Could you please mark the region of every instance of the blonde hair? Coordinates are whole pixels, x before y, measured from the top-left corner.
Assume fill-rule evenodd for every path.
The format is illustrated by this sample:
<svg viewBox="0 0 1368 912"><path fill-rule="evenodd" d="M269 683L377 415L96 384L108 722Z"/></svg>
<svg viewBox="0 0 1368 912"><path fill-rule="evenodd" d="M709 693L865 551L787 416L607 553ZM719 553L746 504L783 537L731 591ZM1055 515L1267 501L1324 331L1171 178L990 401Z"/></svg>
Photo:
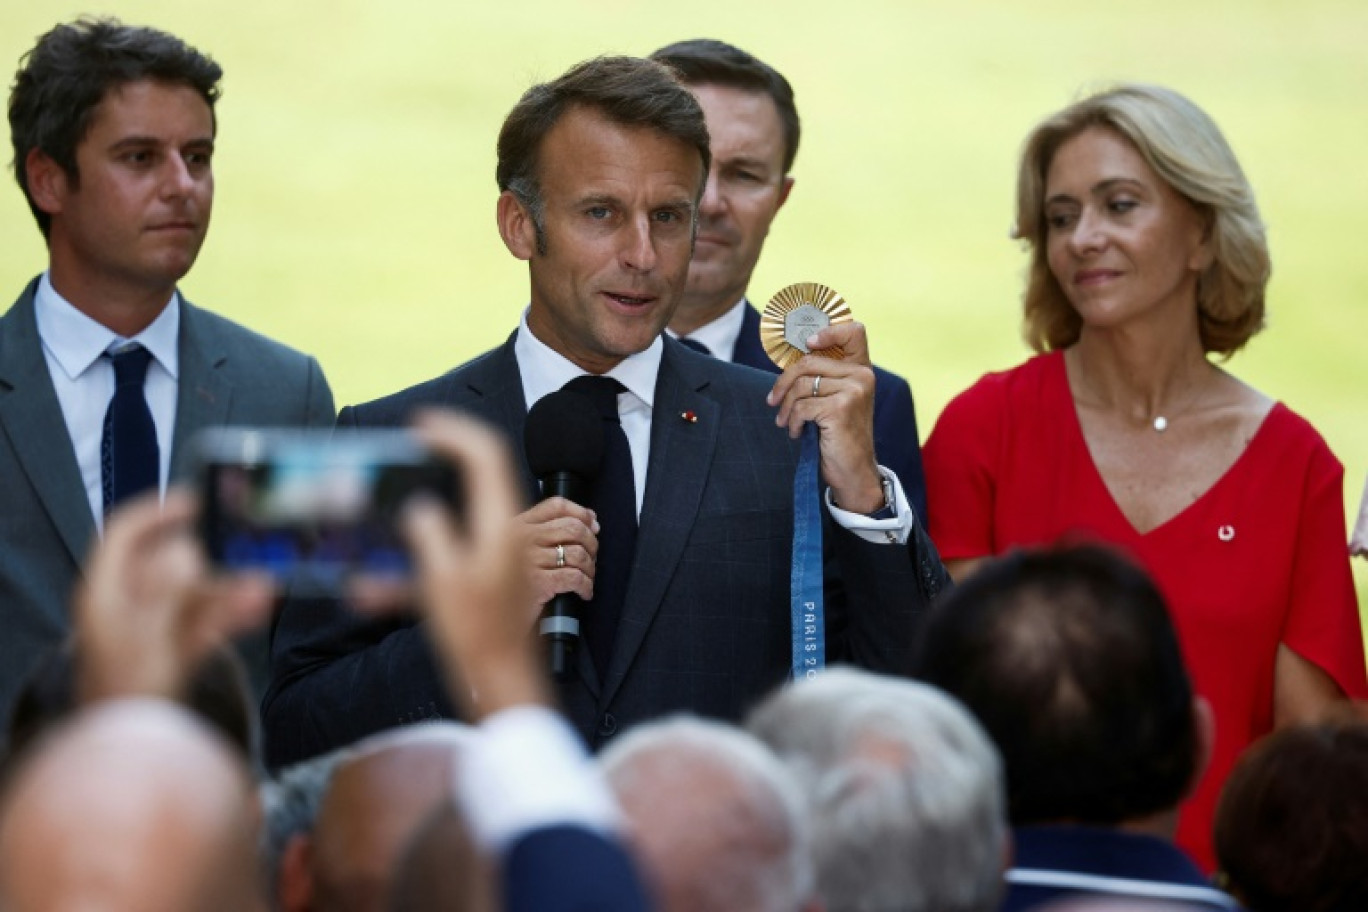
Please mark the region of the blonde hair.
<svg viewBox="0 0 1368 912"><path fill-rule="evenodd" d="M1092 126L1110 129L1129 140L1155 173L1195 206L1208 225L1213 259L1197 280L1197 305L1203 350L1230 356L1265 326L1265 291L1271 268L1265 232L1250 185L1220 130L1206 113L1182 95L1164 87L1139 84L1123 84L1082 99L1041 122L1025 140L1019 167L1015 235L1027 243L1032 254L1023 301L1025 339L1037 351L1059 350L1077 342L1082 324L1048 265L1044 204L1046 175L1055 154L1064 143Z"/></svg>

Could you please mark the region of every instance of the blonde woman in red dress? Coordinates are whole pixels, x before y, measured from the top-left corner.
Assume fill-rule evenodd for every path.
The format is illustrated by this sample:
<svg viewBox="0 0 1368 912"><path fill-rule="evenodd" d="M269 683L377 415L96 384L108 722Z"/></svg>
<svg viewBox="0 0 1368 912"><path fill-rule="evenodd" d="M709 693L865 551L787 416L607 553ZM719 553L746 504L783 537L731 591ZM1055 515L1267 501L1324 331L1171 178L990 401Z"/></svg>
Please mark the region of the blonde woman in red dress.
<svg viewBox="0 0 1368 912"><path fill-rule="evenodd" d="M1085 98L1042 122L1026 140L1019 172L1016 231L1032 255L1024 303L1026 337L1038 355L1012 370L987 375L947 406L924 450L930 502L930 531L952 575L963 577L979 560L1014 547L1073 537L1111 541L1152 573L1169 602L1198 692L1214 713L1215 741L1209 769L1181 813L1177 840L1210 870L1210 827L1220 786L1243 748L1278 725L1314 718L1338 700L1368 695L1357 604L1345 541L1342 467L1312 426L1281 403L1240 381L1220 365L1262 328L1270 256L1252 191L1222 133L1202 110L1171 89L1131 84Z"/></svg>

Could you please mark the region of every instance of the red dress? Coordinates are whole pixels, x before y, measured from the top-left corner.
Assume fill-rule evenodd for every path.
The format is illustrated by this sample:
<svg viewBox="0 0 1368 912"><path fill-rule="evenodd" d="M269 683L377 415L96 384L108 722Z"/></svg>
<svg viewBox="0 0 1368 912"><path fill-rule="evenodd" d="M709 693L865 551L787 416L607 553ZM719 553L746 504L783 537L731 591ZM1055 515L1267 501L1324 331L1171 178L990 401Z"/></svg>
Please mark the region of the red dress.
<svg viewBox="0 0 1368 912"><path fill-rule="evenodd" d="M1013 370L987 375L947 405L924 449L931 535L944 560L996 555L1013 546L1052 543L1063 535L1090 537L1119 545L1149 570L1169 602L1195 688L1213 705L1216 731L1213 759L1194 796L1183 806L1177 841L1210 871L1214 866L1209 834L1220 789L1242 749L1272 728L1274 663L1280 641L1325 671L1352 697L1368 696L1357 602L1346 548L1341 465L1311 425L1280 403L1274 406L1237 461L1208 491L1171 520L1141 536L1114 502L1091 458L1069 390L1062 351L1035 357Z"/></svg>

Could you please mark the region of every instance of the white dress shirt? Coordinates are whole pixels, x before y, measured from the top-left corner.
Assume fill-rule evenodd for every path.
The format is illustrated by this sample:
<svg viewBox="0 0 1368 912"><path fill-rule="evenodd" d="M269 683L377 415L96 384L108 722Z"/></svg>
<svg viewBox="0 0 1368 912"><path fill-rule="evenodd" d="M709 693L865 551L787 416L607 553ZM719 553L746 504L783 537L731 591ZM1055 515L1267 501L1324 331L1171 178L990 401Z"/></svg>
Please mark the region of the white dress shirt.
<svg viewBox="0 0 1368 912"><path fill-rule="evenodd" d="M663 349L663 341L657 337L646 350L627 357L605 375L621 382L628 392L617 395L621 426L627 439L632 459L637 515L639 520L643 502L649 458L651 419L656 381ZM559 390L567 383L588 373L534 336L528 326L525 310L515 342L515 355L522 381L525 402L529 408L546 395Z"/></svg>
<svg viewBox="0 0 1368 912"><path fill-rule="evenodd" d="M689 338L706 346L711 354L715 357L728 362L732 361L738 339L744 322L745 308L749 306L748 300L744 297L723 314L709 323L687 334ZM667 329L668 333L677 339L681 336Z"/></svg>
<svg viewBox="0 0 1368 912"><path fill-rule="evenodd" d="M79 311L53 288L48 274L44 272L35 295L35 318L43 352L78 464L96 528L103 532L103 486L101 458L104 419L115 389L114 365L102 354L131 342L138 342L152 354L144 385L144 393L154 422L159 450L159 490L164 493L168 480L176 411L178 370L179 298L175 292L156 319L133 339L126 339Z"/></svg>
<svg viewBox="0 0 1368 912"><path fill-rule="evenodd" d="M663 350L663 340L657 337L647 349L626 358L605 375L621 382L628 392L617 395L620 419L632 455L637 514L639 519L643 502L650 451L650 432L656 382ZM515 341L514 350L522 381L525 402L529 408L543 397L558 390L571 380L586 374L584 370L536 338L528 326L525 309ZM913 511L896 474L880 466L879 471L885 480L891 482L896 517L881 520L843 510L833 505L829 489L825 497L828 510L836 522L868 541L879 543L905 543L913 527Z"/></svg>
<svg viewBox="0 0 1368 912"><path fill-rule="evenodd" d="M1366 481L1363 496L1350 542L1351 554L1362 557L1368 557L1368 481Z"/></svg>

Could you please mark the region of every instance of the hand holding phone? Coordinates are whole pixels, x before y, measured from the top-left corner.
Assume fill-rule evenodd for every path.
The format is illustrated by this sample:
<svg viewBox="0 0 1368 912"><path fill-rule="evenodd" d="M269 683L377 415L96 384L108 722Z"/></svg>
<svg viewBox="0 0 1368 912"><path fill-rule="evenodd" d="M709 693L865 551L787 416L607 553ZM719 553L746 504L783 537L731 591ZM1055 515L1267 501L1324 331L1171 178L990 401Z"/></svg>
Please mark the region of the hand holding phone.
<svg viewBox="0 0 1368 912"><path fill-rule="evenodd" d="M407 430L343 430L335 431L222 428L205 432L198 440L203 505L201 528L208 555L216 566L227 571L264 570L295 595L340 595L360 580L404 582L411 576L412 563L397 522L404 505L414 496L432 497L459 514L461 489L454 466L436 458Z"/></svg>

